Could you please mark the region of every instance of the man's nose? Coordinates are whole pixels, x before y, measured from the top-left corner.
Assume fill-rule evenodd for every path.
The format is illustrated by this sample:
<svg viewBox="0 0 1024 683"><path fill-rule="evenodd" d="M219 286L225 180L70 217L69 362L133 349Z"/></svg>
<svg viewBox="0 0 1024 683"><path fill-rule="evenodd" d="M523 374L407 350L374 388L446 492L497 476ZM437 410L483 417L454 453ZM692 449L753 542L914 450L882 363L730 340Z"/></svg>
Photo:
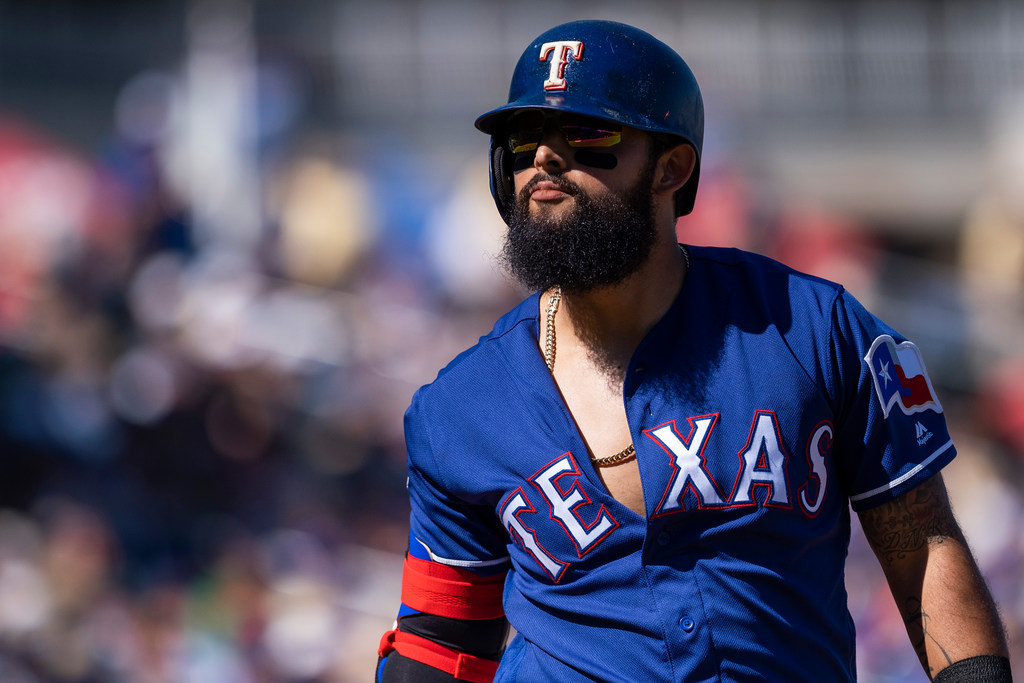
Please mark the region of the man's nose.
<svg viewBox="0 0 1024 683"><path fill-rule="evenodd" d="M569 157L569 146L561 129L549 121L545 128L541 139L536 150L534 166L540 169L548 170L565 168Z"/></svg>

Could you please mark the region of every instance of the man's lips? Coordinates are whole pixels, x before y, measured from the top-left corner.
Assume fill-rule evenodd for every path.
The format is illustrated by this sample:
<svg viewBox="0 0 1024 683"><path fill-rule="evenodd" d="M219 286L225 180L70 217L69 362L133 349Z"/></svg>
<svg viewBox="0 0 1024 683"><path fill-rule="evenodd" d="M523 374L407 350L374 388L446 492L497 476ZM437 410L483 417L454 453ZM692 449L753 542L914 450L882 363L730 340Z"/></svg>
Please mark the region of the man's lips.
<svg viewBox="0 0 1024 683"><path fill-rule="evenodd" d="M540 181L529 192L531 199L537 201L558 201L571 195L557 183L549 181Z"/></svg>

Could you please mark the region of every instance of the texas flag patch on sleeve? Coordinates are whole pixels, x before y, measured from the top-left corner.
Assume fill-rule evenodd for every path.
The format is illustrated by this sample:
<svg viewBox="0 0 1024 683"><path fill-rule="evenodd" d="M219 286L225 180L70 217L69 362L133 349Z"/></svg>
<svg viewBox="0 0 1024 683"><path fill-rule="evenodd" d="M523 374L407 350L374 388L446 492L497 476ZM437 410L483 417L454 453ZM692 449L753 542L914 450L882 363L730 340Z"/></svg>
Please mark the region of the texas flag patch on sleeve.
<svg viewBox="0 0 1024 683"><path fill-rule="evenodd" d="M927 410L931 410L942 413L942 409L932 385L919 350L912 342L907 341L897 344L891 335L881 335L874 340L865 358L871 372L876 392L886 418L894 405L899 406L903 413L909 415Z"/></svg>

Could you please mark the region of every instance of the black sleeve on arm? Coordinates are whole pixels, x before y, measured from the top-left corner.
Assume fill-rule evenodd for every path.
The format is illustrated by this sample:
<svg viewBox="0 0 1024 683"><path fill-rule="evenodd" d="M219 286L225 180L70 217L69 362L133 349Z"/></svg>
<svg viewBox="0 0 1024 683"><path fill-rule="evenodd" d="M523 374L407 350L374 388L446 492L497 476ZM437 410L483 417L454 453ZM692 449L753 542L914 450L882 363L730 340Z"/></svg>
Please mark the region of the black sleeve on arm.
<svg viewBox="0 0 1024 683"><path fill-rule="evenodd" d="M500 658L503 651L509 628L507 620L503 617L487 620L468 620L443 617L421 613L407 616L399 619L399 630L426 638L449 648L475 656L496 660Z"/></svg>
<svg viewBox="0 0 1024 683"><path fill-rule="evenodd" d="M498 661L503 653L509 629L508 621L503 617L487 620L470 620L456 619L421 613L402 617L397 624L399 630L426 638L446 647L471 655ZM380 672L379 683L451 683L456 680L452 675L423 663L404 657L395 651L387 656L384 668L377 667Z"/></svg>
<svg viewBox="0 0 1024 683"><path fill-rule="evenodd" d="M385 659L383 668L378 664L379 677L375 679L375 683L452 683L457 680L452 675L423 663L409 659L396 652L392 652Z"/></svg>

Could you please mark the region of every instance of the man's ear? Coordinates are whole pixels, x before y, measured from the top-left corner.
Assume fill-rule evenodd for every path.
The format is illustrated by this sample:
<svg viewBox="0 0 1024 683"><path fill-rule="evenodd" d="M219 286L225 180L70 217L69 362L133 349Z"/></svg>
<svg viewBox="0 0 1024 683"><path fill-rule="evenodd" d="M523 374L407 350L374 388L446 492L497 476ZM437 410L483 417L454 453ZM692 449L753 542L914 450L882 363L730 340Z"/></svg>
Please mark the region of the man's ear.
<svg viewBox="0 0 1024 683"><path fill-rule="evenodd" d="M690 145L685 143L676 146L663 153L659 159L655 171L653 191L657 194L672 194L686 184L694 170L696 162L696 153Z"/></svg>

